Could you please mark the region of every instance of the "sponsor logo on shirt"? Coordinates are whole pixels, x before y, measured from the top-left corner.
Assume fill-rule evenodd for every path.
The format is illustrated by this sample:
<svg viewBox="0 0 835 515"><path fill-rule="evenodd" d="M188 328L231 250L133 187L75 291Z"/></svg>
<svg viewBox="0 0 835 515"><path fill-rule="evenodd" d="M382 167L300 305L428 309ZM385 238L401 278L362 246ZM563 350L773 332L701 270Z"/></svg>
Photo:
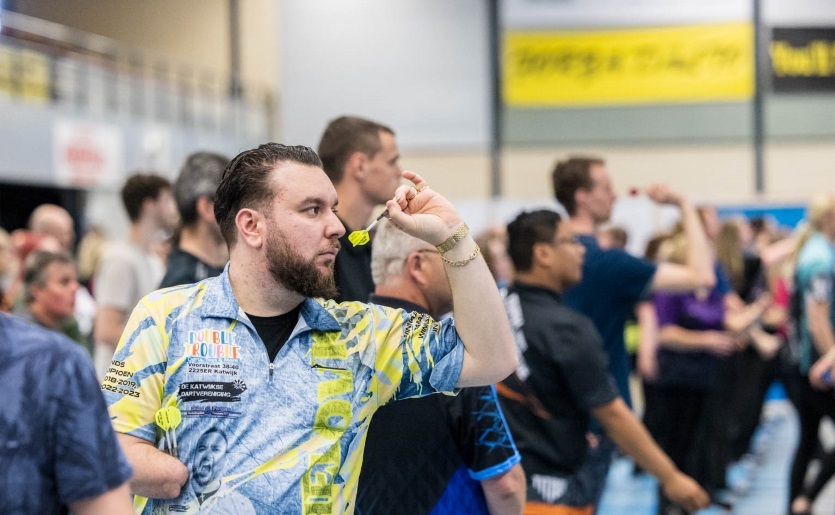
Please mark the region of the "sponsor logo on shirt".
<svg viewBox="0 0 835 515"><path fill-rule="evenodd" d="M234 337L233 332L204 329L205 330L191 331L188 334L188 342L184 344L186 356L210 359L236 360L240 359L239 353L240 349L239 345L234 345Z"/></svg>
<svg viewBox="0 0 835 515"><path fill-rule="evenodd" d="M194 382L185 382L180 385L178 395L181 401L188 402L194 401L207 402L213 401L218 402L237 402L241 400L240 396L247 388L246 384L241 380L236 380L231 382L210 382L206 381Z"/></svg>
<svg viewBox="0 0 835 515"><path fill-rule="evenodd" d="M232 410L231 408L222 406L193 406L182 412L184 417L201 417L224 418L236 418L241 415L241 412Z"/></svg>

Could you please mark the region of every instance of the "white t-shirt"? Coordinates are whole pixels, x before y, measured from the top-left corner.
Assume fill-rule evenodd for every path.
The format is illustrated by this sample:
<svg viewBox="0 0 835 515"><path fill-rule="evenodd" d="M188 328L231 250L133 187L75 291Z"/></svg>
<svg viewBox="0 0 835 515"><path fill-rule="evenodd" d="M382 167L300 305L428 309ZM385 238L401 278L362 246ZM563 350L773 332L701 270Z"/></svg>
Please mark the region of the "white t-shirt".
<svg viewBox="0 0 835 515"><path fill-rule="evenodd" d="M95 278L95 300L99 310L106 308L116 309L125 313L126 318L145 295L157 289L165 273L164 263L156 254L127 242L109 243L100 262ZM106 373L113 355L114 348L110 345L96 342L94 352L94 360L97 373L100 378Z"/></svg>

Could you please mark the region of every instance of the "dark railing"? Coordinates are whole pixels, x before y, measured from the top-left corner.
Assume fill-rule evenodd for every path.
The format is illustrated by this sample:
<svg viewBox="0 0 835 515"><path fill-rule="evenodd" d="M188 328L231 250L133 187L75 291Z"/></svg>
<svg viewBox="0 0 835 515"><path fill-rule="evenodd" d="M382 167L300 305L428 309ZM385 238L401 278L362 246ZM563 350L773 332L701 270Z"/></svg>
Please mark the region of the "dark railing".
<svg viewBox="0 0 835 515"><path fill-rule="evenodd" d="M58 24L7 11L0 11L0 95L27 102L55 105L94 115L118 117L176 125L188 129L197 129L259 141L265 141L274 137L275 99L270 89L250 82L232 81L230 76L197 67L150 51L137 49L108 38L75 30ZM239 98L231 95L230 85L236 82L243 85Z"/></svg>

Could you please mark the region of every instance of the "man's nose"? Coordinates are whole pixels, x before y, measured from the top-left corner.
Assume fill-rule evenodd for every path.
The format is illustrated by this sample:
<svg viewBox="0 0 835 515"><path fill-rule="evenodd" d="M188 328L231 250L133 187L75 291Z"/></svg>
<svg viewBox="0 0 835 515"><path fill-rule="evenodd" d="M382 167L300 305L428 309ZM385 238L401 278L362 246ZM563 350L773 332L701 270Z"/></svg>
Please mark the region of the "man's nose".
<svg viewBox="0 0 835 515"><path fill-rule="evenodd" d="M326 233L327 238L338 238L344 235L346 231L345 227L339 218L331 210L330 216L327 222Z"/></svg>

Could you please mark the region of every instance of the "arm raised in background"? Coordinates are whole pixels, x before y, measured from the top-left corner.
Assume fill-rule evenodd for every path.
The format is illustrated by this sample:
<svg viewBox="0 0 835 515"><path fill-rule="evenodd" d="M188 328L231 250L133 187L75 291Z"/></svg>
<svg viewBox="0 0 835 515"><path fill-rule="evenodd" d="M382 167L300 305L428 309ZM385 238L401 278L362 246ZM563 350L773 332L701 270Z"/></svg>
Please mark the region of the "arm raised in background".
<svg viewBox="0 0 835 515"><path fill-rule="evenodd" d="M647 195L657 203L676 206L681 210L683 227L687 242L687 256L685 265L669 263L660 264L653 278L652 287L653 291L689 291L701 288L711 288L717 283L713 267L713 256L702 225L696 210L690 202L683 196L673 192L664 186L654 185L647 190Z"/></svg>
<svg viewBox="0 0 835 515"><path fill-rule="evenodd" d="M461 387L492 384L503 379L515 370L518 360L508 321L499 291L485 261L477 252L477 246L468 233L449 250L442 255L453 298L456 330L464 344L464 358L462 371L457 386ZM446 241L462 228L464 222L449 201L429 188L424 179L412 172L404 171L402 176L411 181L415 186L401 186L396 190L395 199L387 202L387 208L392 222L407 233L437 246Z"/></svg>
<svg viewBox="0 0 835 515"><path fill-rule="evenodd" d="M666 494L672 501L690 511L706 508L710 502L708 494L690 477L682 473L665 453L661 450L645 428L626 405L622 399L619 397L613 401L592 409L593 414L605 429L610 438L626 453L633 457L640 466L657 478Z"/></svg>

